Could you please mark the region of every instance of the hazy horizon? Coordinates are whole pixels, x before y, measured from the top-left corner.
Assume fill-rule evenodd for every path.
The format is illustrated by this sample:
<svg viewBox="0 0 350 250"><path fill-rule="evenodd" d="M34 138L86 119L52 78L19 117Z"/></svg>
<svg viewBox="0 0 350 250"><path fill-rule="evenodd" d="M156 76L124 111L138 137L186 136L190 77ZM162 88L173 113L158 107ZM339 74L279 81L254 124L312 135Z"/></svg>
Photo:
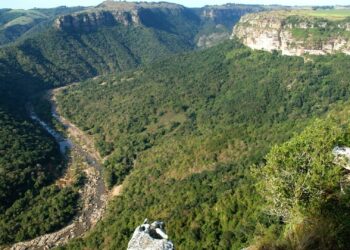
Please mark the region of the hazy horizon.
<svg viewBox="0 0 350 250"><path fill-rule="evenodd" d="M168 2L180 4L189 7L201 7L207 5L219 5L227 3L248 4L262 4L266 5L273 4L284 5L297 6L295 5L304 6L327 5L349 5L348 0L336 0L331 2L328 0L309 0L306 5L304 0L294 0L296 1L288 0L239 0L235 1L219 0L215 1L203 0L170 0L166 2ZM8 2L0 4L0 8L24 9L39 8L51 8L61 6L95 6L102 2L104 2L100 0L87 0L83 1L79 0L53 0L49 2L46 0L31 0L24 2L21 0L13 0ZM149 2L158 2L156 1L146 1ZM135 2L134 0L129 2Z"/></svg>

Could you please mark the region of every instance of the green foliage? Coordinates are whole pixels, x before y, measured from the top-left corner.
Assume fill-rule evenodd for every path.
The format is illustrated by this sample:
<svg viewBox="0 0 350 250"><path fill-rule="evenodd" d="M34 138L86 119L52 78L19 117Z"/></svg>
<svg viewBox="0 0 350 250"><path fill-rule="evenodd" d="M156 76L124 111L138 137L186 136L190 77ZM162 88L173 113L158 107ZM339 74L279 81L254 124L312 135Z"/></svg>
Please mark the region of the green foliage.
<svg viewBox="0 0 350 250"><path fill-rule="evenodd" d="M0 136L1 140L0 151L0 210L1 214L18 198L23 196L28 189L39 189L54 179L55 176L60 172L59 165L60 158L58 146L39 128L32 123L22 119L16 118L3 111L0 111Z"/></svg>
<svg viewBox="0 0 350 250"><path fill-rule="evenodd" d="M277 239L285 226L278 217L264 213L264 201L255 188L249 165L264 163L264 157L273 145L286 142L295 132L299 132L316 117L324 116L338 102L349 99L348 57L341 55L314 58L306 63L302 58L249 50L236 42L229 42L210 49L178 56L122 74L105 76L70 87L58 96L59 107L66 116L93 136L99 149L108 157L105 174L110 186L124 180L123 194L111 204L108 215L86 239L74 241L64 249L102 248L107 249L125 249L132 231L144 218L159 219L167 222L168 233L178 249L239 249L254 241L255 237L270 235L270 239ZM315 178L310 186L324 185Z"/></svg>
<svg viewBox="0 0 350 250"><path fill-rule="evenodd" d="M321 46L323 42L340 37L344 39L350 39L350 32L346 30L346 26L349 20L349 17L343 19L337 20L327 19L327 17L321 17L315 18L307 17L307 15L302 12L298 13L297 11L298 15L292 15L287 17L285 21L286 25L292 25L291 32L294 38L300 41L302 41L313 46ZM300 24L307 25L308 28L300 28Z"/></svg>
<svg viewBox="0 0 350 250"><path fill-rule="evenodd" d="M269 212L281 217L287 221L292 219L299 215L314 215L319 213L322 206L330 200L339 195L342 168L334 163L334 155L331 153L334 147L344 142L345 134L336 122L330 121L321 121L317 120L309 127L291 140L280 146L273 147L269 154L266 156L267 164L261 170L263 173L263 179L261 191L263 197L266 197L271 205Z"/></svg>
<svg viewBox="0 0 350 250"><path fill-rule="evenodd" d="M24 106L30 96L48 88L100 75L104 75L64 90L58 98L60 109L66 116L94 138L101 155L107 157L104 173L109 186L124 182L123 194L111 204L107 216L87 238L75 240L65 248L78 249L125 249L133 229L146 217L166 221L169 234L178 249L238 249L248 245L258 237L281 240L280 232L287 232L281 246L296 246L298 235L312 231L323 236L334 229L338 235L348 235L348 203L335 195L339 188L334 184L340 173L336 167L329 171L331 155L325 154L317 161L309 163L299 151L293 151L292 159L315 171L310 180L298 172L287 182L282 182L284 188L291 188L307 179L302 193L296 187L293 194L284 192L284 207L315 214L320 210L325 212L319 217L307 218L314 222L310 228L304 227L300 230L285 230L288 226L276 216L264 213L265 201L254 185L256 180L249 166L263 164L265 155L273 145L285 142L296 132L300 132L315 117L320 117L350 97L349 74L350 60L344 55L313 57L307 63L301 58L248 50L236 41L226 43L209 50L181 55L158 61L174 53L187 51L193 48L193 39L198 32L210 32L214 26L210 22L204 25L189 12L185 23L179 13L172 13L175 18L170 18L162 11L158 11L156 20L165 20L156 23L149 19L144 26L124 26L104 27L92 32L67 32L49 28L39 34L0 50L0 140L5 142L1 150L0 186L1 191L0 240L4 243L31 238L57 229L69 221L74 214L77 195L74 189L59 190L48 186L58 174L58 151L52 140L28 119ZM317 122L315 131L309 129L292 143L281 147L300 147L313 157L325 152L339 139L338 132ZM330 197L317 196L316 188L330 189ZM48 105L35 103L41 114L47 113ZM280 152L276 147L269 156L271 168L276 168L272 155ZM339 242L333 246L346 246L345 237L339 236ZM319 179L317 173L324 171L326 179ZM293 164L287 165L288 171L295 171ZM11 190L17 190L16 196L11 197ZM126 71L142 65L138 70ZM76 182L84 183L83 176ZM322 232L322 225L329 225ZM333 208L340 213L331 213Z"/></svg>
<svg viewBox="0 0 350 250"><path fill-rule="evenodd" d="M30 239L43 234L57 230L70 221L76 212L76 206L78 197L78 193L76 189L68 188L60 189L56 186L50 185L62 172L62 161L57 144L40 127L29 120L24 119L26 111L20 109L16 109L17 115L10 115L14 110L5 107L0 110L0 223L0 245Z"/></svg>
<svg viewBox="0 0 350 250"><path fill-rule="evenodd" d="M345 190L341 191L341 184L346 177L340 162L336 164L332 152L335 146L348 144L348 127L343 127L339 119L335 120L330 118L323 120L317 120L310 126L287 142L279 146L274 146L266 158L266 165L257 169L257 174L260 181L258 188L261 197L265 197L267 203L264 205L267 213L276 215L287 223L284 230L277 234L280 239L276 238L269 242L260 243L260 249L266 249L267 245L272 249L276 247L284 249L346 249L350 248L347 236L350 231L349 225L350 221L348 187L344 186Z"/></svg>
<svg viewBox="0 0 350 250"><path fill-rule="evenodd" d="M39 190L45 190L61 172L62 168L57 146L50 137L29 119L25 105L31 99L40 116L49 121L48 111L49 107L45 102L36 100L38 92L54 86L66 84L101 74L124 71L162 58L174 53L185 51L193 48L193 40L199 24L198 18L189 10L185 10L185 17L180 13L152 13L164 21L157 24L148 22L140 26L132 26L116 25L112 27L101 27L95 32L64 32L51 27L51 18L57 15L68 13L74 9L59 8L50 10L41 9L25 11L1 10L0 22L5 26L19 30L12 30L11 37L0 37L0 43L16 39L29 29L32 29L31 34L11 45L3 48L0 52L0 142L0 212L2 232L0 244L26 239L54 230L67 223L76 211L71 209L52 219L51 200L46 203ZM127 146L122 141L119 155L115 150L113 159L106 169L106 173L110 170L109 178L111 185L122 180L128 174L135 159L135 151L146 150L149 138L144 135L136 135L143 127L133 127L136 118L131 118L129 130L135 131L134 136ZM75 194L65 202L63 194L66 190L56 191L51 194L70 208L76 203ZM98 142L102 154L106 155L112 153L113 145L100 138ZM45 209L49 210L49 220L45 224L41 219L37 221L32 219ZM171 131L176 129L183 117L174 118L168 125ZM158 26L166 23L171 26ZM35 203L29 203L28 198ZM126 163L130 168L125 168ZM24 206L25 201L29 206ZM147 19L147 15L142 17Z"/></svg>
<svg viewBox="0 0 350 250"><path fill-rule="evenodd" d="M28 75L36 80L31 81L27 81L27 85L43 85L44 83L49 87L66 84L81 80L101 74L112 72L118 72L132 68L134 68L140 64L147 63L174 53L191 49L187 41L183 41L179 36L162 31L144 27L125 27L122 25L117 25L119 26L102 28L97 31L89 33L72 33L60 31L50 28L45 31L14 46L7 47L0 51L1 73L10 72L15 76L22 72ZM24 84L26 81L20 81L11 84Z"/></svg>
<svg viewBox="0 0 350 250"><path fill-rule="evenodd" d="M58 230L69 222L75 214L77 209L78 192L70 187L61 189L55 186L51 186L49 187L44 187L37 195L38 189L33 192L27 191L23 197L19 199L4 213L0 215L0 244L31 239L44 234Z"/></svg>
<svg viewBox="0 0 350 250"><path fill-rule="evenodd" d="M130 27L118 26L104 29L91 33L71 34L50 29L15 45L4 48L0 52L0 114L1 132L0 137L2 142L0 163L1 169L1 200L0 211L2 212L18 198L23 196L26 189L38 189L50 182L58 171L47 171L48 165L54 170L58 164L58 151L52 139L31 122L24 107L29 98L39 91L59 84L63 84L112 71L120 71L134 67L141 63L146 63L171 53L177 52L190 48L185 43L180 41L179 36L145 27ZM47 106L41 101L39 105L34 101L41 114L47 115ZM57 160L52 160L53 156Z"/></svg>

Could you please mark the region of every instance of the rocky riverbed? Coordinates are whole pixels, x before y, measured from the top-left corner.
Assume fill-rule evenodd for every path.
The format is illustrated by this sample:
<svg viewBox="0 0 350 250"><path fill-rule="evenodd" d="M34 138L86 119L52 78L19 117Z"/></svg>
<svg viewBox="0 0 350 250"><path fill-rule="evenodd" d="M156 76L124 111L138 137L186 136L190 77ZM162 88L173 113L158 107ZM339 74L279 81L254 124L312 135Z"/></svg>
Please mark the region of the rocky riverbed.
<svg viewBox="0 0 350 250"><path fill-rule="evenodd" d="M88 137L78 128L60 115L56 107L54 95L51 99L52 107L52 114L66 129L68 133L68 138L65 138L37 116L33 110L30 111L31 118L36 121L55 138L60 145L62 153L65 153L66 149L70 148L70 154L77 156L83 161L84 171L86 178L84 186L80 191L82 207L79 213L69 225L56 232L43 235L29 241L16 243L12 246L4 249L18 250L41 249L50 249L65 244L71 239L81 236L90 229L102 218L105 211L109 194L105 186L102 176L101 158ZM70 158L74 160L75 156ZM69 168L72 163L67 167Z"/></svg>

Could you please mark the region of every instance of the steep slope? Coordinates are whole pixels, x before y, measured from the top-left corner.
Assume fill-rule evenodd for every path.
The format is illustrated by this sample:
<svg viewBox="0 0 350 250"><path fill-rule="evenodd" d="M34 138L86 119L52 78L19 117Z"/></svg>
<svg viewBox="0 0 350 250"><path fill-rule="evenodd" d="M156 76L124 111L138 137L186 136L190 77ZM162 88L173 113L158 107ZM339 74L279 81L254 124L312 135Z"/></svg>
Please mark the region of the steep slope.
<svg viewBox="0 0 350 250"><path fill-rule="evenodd" d="M195 33L199 21L197 16L193 14L190 10L180 5L164 3L132 3L107 1L90 10L76 13L71 15L62 16L56 20L55 25L58 29L69 31L92 31L103 26L114 26L117 24L122 24L125 26L143 26L173 34L186 39L186 43L191 43L191 37Z"/></svg>
<svg viewBox="0 0 350 250"><path fill-rule="evenodd" d="M187 36L196 29L195 24L190 22L186 15L186 10L180 6L168 8L158 8L153 12L153 8L145 8L145 13L136 15L145 23L125 23L126 18L117 20L113 15L114 11L101 6L94 9L70 15L64 15L56 19L54 27L50 27L32 37L19 42L15 45L4 48L0 51L0 61L2 62L3 72L10 72L15 68L48 83L48 86L64 84L105 73L121 71L135 67L140 64L147 63L174 53L190 50L192 46ZM169 26L171 30L165 30L160 26L153 25L149 20L159 20L159 15L165 16L160 23L167 24L167 20L173 20ZM131 14L134 10L122 9L122 16ZM90 18L96 18L95 23L90 22ZM147 14L147 18L140 17Z"/></svg>
<svg viewBox="0 0 350 250"><path fill-rule="evenodd" d="M277 11L255 14L251 14L243 17L233 31L233 36L237 36L244 44L254 49L260 49L268 51L278 50L287 55L296 55L313 54L317 55L332 54L340 52L350 54L350 11L348 10L341 12L334 10L332 16L332 11L329 11L328 17L322 15L322 11Z"/></svg>
<svg viewBox="0 0 350 250"><path fill-rule="evenodd" d="M60 173L61 158L57 153L57 149L52 138L39 128L36 123L30 120L25 106L29 99L44 90L107 73L120 73L180 52L188 51L195 48L196 35L209 23L228 25L236 20L238 16L246 12L240 7L237 15L231 20L225 20L228 15L218 18L220 11L216 11L215 17L203 18L194 11L178 5L163 3L156 4L138 3L137 4L106 2L94 8L86 9L71 14L72 9L34 10L26 12L22 16L30 15L34 20L38 16L37 22L27 19L30 30L12 37L16 42L0 49L0 109L2 113L0 120L5 125L0 140L5 141L10 138L14 142L20 142L11 150L18 150L9 159L1 163L2 197L5 202L0 215L1 229L0 244L32 238L38 235L58 229L70 220L76 211L77 190L55 188L50 185ZM127 145L118 156L116 148L101 140L99 146L105 155L113 151L114 157L105 173L111 185L122 180L128 172L137 153L149 147L144 145L143 138L137 134L141 128L135 128L135 137L129 141L136 145ZM175 130L184 119L183 113L174 117L170 114L170 124L164 119L165 133ZM49 220L45 221L44 210L50 211ZM7 19L14 24L22 19L17 20L15 16ZM12 144L8 142L2 152L8 154L7 148ZM21 159L16 153L24 154L27 158ZM250 8L246 11L255 11L260 8ZM15 196L11 193L13 189L18 191ZM5 138L12 131L12 137ZM164 133L157 130L155 135ZM13 176L20 172L25 175ZM51 213L58 209L61 213ZM31 178L26 175L30 170ZM187 108L179 106L180 110ZM55 20L50 19L59 15ZM115 161L120 165L114 166ZM20 162L15 161L18 156ZM149 138L145 137L146 142Z"/></svg>
<svg viewBox="0 0 350 250"><path fill-rule="evenodd" d="M232 30L232 27L239 21L240 17L248 13L252 13L261 11L267 9L267 7L256 5L249 5L229 4L224 5L220 5L206 6L202 8L194 9L192 10L201 18L201 25L198 33L196 36L196 43L197 47L202 48L210 47L219 43L229 38Z"/></svg>
<svg viewBox="0 0 350 250"><path fill-rule="evenodd" d="M300 131L316 117L324 116L331 109L349 99L349 58L344 55L313 57L308 63L299 57L291 57L251 50L236 42L229 42L208 50L179 56L120 75L105 76L76 85L64 91L58 98L60 110L93 137L101 154L108 157L105 166L106 178L111 186L124 180L123 194L110 205L109 214L87 238L75 241L63 249L125 249L136 225L145 218L166 221L168 233L177 249L240 249L253 241L255 237L277 238L286 226L279 217L264 213L264 197L258 194L254 184L256 180L251 171L264 162L264 156L274 144L284 142L296 132ZM346 239L338 235L340 243L334 248L348 247ZM331 234L333 227L323 227L325 233ZM342 227L350 220L346 218ZM318 244L317 237L313 243ZM343 104L342 109L348 111Z"/></svg>
<svg viewBox="0 0 350 250"><path fill-rule="evenodd" d="M40 129L29 117L25 106L31 96L45 89L83 79L108 72L116 72L133 68L142 63L149 62L170 54L190 49L188 43L177 36L163 31L143 26L127 26L117 23L111 27L100 27L91 33L84 30L64 31L51 26L13 45L5 47L0 51L0 91L1 129L0 140L5 143L1 146L0 178L1 180L0 245L31 238L41 234L55 230L61 227L71 219L75 212L77 192L68 188L60 189L48 185L52 183L62 170L59 166L62 162L53 139ZM33 217L38 216L38 212L44 210L51 211L49 215L41 212L47 219L41 216L34 221ZM61 213L52 213L56 209L60 209ZM66 209L60 207L65 203Z"/></svg>
<svg viewBox="0 0 350 250"><path fill-rule="evenodd" d="M55 85L61 85L95 76L101 74L126 70L163 58L172 54L190 50L195 47L195 38L197 34L207 23L191 10L175 4L159 3L160 4L107 2L93 8L72 14L59 16L55 21L54 25L31 37L18 42L14 45L3 48L0 52L1 71L9 75L21 72L35 78L36 85L41 89L46 82L48 87ZM235 7L228 12L233 14L238 7L239 12L229 20L224 19L225 15L218 19L234 23L238 16L248 11L258 11L258 7L245 8L241 6ZM215 17L220 16L221 10L218 6L218 9L210 22L216 24ZM24 82L13 81L11 88L15 88L15 83L23 86ZM25 83L29 88L33 88L30 80ZM227 13L227 8L223 8L222 12Z"/></svg>
<svg viewBox="0 0 350 250"><path fill-rule="evenodd" d="M274 10L287 10L292 8L286 6L272 5L253 5L231 4L226 4L224 5L210 5L199 8L191 9L201 18L201 25L198 33L195 40L197 47L201 48L205 48L213 46L218 44L223 41L228 40L232 33L232 27L239 21L241 17L249 13L254 13L263 11Z"/></svg>
<svg viewBox="0 0 350 250"><path fill-rule="evenodd" d="M40 84L41 80L30 75L15 67L8 71L7 66L1 65L0 106L0 193L0 245L28 239L44 233L56 230L69 222L76 213L78 194L77 190L71 187L59 188L52 183L62 174L64 162L58 146L51 136L36 123L30 119L26 105L28 98L41 89Z"/></svg>
<svg viewBox="0 0 350 250"><path fill-rule="evenodd" d="M101 25L108 26L113 26L116 22L120 22L126 25L143 25L161 30L182 36L192 46L205 47L209 47L229 38L230 33L234 24L237 23L240 17L247 13L262 11L271 8L254 5L242 5L230 4L219 6L207 6L200 8L190 9L179 5L167 3L132 3L107 1L99 5L95 8L89 11L82 12L62 17L56 20L56 27L67 30L83 30L90 31Z"/></svg>

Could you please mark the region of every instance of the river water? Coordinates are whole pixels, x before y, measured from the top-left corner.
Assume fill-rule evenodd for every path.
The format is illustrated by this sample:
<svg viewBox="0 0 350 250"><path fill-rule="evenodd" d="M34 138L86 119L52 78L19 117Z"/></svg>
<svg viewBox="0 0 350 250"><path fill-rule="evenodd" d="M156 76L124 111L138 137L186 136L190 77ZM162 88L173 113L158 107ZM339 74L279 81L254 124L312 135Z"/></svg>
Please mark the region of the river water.
<svg viewBox="0 0 350 250"><path fill-rule="evenodd" d="M39 118L32 108L30 108L30 115L31 119L39 123L49 134L53 136L59 145L60 146L60 150L62 154L66 154L67 152L67 150L71 150L73 148L73 144L71 140L62 136L62 135L49 126L48 124ZM52 116L59 120L58 117L59 117L56 112L52 112Z"/></svg>
<svg viewBox="0 0 350 250"><path fill-rule="evenodd" d="M83 162L81 164L85 165L84 171L86 178L85 184L84 185L79 192L81 196L81 209L80 211L70 224L58 231L40 236L32 240L17 243L5 249L18 250L26 250L49 249L66 244L71 239L83 236L88 231L103 217L108 199L108 192L104 184L104 181L102 177L102 166L97 158L92 154L85 150L83 144L73 142L70 138L66 138L41 119L37 115L30 104L27 105L30 117L49 133L58 142L62 154L67 155L67 150L76 155L79 155ZM67 129L68 133L73 128L80 133L81 136L85 136L83 132L67 120L61 117L57 111L54 101L51 102L52 108L51 114L55 118ZM71 160L75 160L73 156Z"/></svg>

